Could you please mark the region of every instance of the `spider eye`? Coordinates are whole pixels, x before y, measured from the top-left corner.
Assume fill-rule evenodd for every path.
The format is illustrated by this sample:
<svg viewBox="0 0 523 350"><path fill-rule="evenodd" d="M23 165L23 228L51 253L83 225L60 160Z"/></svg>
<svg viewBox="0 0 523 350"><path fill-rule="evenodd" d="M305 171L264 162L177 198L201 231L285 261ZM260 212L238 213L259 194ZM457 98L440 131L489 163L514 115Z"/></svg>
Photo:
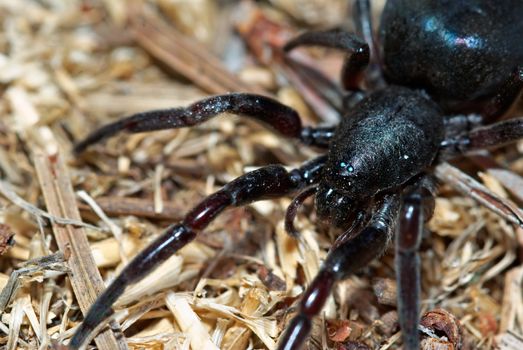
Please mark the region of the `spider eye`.
<svg viewBox="0 0 523 350"><path fill-rule="evenodd" d="M344 162L340 162L341 171L341 175L346 176L353 172L354 172L354 168L351 164Z"/></svg>

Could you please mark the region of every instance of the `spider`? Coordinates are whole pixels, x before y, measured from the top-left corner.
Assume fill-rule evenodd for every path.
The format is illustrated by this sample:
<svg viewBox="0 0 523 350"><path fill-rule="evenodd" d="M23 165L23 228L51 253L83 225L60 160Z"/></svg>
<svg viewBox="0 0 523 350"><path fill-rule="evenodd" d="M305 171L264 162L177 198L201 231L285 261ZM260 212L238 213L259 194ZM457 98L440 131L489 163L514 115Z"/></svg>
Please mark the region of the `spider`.
<svg viewBox="0 0 523 350"><path fill-rule="evenodd" d="M299 349L308 338L313 317L320 313L335 283L350 276L384 253L394 233L399 319L405 349L419 349L418 327L420 308L420 265L418 252L424 224L432 215L437 187L431 171L437 163L477 150L503 145L523 138L523 117L487 125L483 123L503 115L516 99L523 87L523 44L520 39L523 32L523 1L507 0L502 3L492 0L388 0L381 18L379 48L373 34L369 0L357 0L355 13L356 33L335 30L305 33L290 41L283 50L288 51L301 46L316 45L344 50L348 53L341 75L342 86L348 91L342 121L336 127L304 127L296 111L270 98L258 95L234 93L206 98L187 107L140 113L104 126L75 146L77 154L89 146L122 131L131 133L194 126L225 112L253 118L283 136L324 150L324 154L289 172L282 165L269 165L240 176L206 198L186 215L182 222L173 225L135 257L94 303L70 343L70 349L80 347L98 324L111 315L111 306L129 285L140 279L197 236L213 219L227 208L241 206L260 200L298 194L289 208L286 217L286 228L296 235L292 223L297 208L306 197L314 195L318 217L344 230L328 254L318 274L302 295L297 314L291 321L279 342L278 349Z"/></svg>

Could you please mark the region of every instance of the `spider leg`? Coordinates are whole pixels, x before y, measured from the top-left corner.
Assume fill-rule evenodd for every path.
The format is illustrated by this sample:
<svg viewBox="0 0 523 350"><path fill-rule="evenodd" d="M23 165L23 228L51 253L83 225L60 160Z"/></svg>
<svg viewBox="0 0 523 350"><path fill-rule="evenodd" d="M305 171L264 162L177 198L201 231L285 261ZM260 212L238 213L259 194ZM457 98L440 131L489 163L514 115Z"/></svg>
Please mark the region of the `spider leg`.
<svg viewBox="0 0 523 350"><path fill-rule="evenodd" d="M508 110L522 90L523 86L523 66L519 66L514 71L511 78L501 87L496 95L484 105L482 113L486 121L491 121L504 114Z"/></svg>
<svg viewBox="0 0 523 350"><path fill-rule="evenodd" d="M228 207L242 206L255 201L283 196L313 184L319 181L319 177L327 156L321 156L314 159L300 167L289 172L279 165L270 165L245 174L237 178L223 187L222 189L207 197L188 213L183 221L166 229L164 233L141 252L125 267L119 275L98 298L92 306L70 342L69 349L77 349L81 346L96 327L113 313L111 306L129 285L142 278L156 268L181 248L194 239L198 233L202 230L218 215Z"/></svg>
<svg viewBox="0 0 523 350"><path fill-rule="evenodd" d="M445 139L441 144L441 155L445 160L471 151L494 147L502 146L516 141L523 138L523 118L516 118L473 129L467 133L457 136Z"/></svg>
<svg viewBox="0 0 523 350"><path fill-rule="evenodd" d="M328 297L335 282L345 279L355 272L364 267L371 261L382 254L385 250L392 236L392 228L397 218L400 196L393 194L385 196L378 210L374 213L367 226L355 237L342 243L334 249L330 251L318 274L304 293L299 306L298 315L293 318L279 342L278 349L283 350L300 349L310 332L311 328L312 318L320 313Z"/></svg>
<svg viewBox="0 0 523 350"><path fill-rule="evenodd" d="M354 22L356 26L356 34L364 39L365 42L369 45L370 53L370 64L372 69L367 70L366 81L367 87L373 90L385 86L385 82L383 76L380 65L379 51L376 39L373 32L372 15L371 5L369 0L356 0L354 4Z"/></svg>
<svg viewBox="0 0 523 350"><path fill-rule="evenodd" d="M435 184L432 178L424 176L421 180L407 189L403 196L397 227L395 250L396 277L398 288L398 304L399 322L403 335L404 350L419 350L419 341L418 328L420 313L420 297L421 293L420 278L420 259L418 251L421 243L424 223L431 218L434 208L434 200Z"/></svg>
<svg viewBox="0 0 523 350"><path fill-rule="evenodd" d="M250 117L266 125L286 137L295 138L309 145L327 148L335 128L320 128L302 127L301 119L295 110L271 98L254 94L232 93L207 98L185 107L151 111L135 114L104 126L90 134L82 141L77 144L74 149L75 153L81 153L89 146L123 131L130 133L135 133L193 126L204 122L222 113L230 113Z"/></svg>
<svg viewBox="0 0 523 350"><path fill-rule="evenodd" d="M344 88L350 91L359 91L359 84L364 77L363 73L369 62L370 56L370 50L368 44L363 41L353 34L339 30L327 30L329 31L306 32L291 40L285 45L284 50L289 51L300 46L309 46L314 45L338 49L345 51L351 54L345 61L342 71L341 77Z"/></svg>

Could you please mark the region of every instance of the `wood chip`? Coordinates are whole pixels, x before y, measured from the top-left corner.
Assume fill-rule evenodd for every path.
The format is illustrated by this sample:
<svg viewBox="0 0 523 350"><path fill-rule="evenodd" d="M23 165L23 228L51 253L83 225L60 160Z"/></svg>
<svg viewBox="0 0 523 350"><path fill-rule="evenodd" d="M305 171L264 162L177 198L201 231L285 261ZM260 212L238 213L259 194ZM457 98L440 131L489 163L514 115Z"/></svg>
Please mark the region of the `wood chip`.
<svg viewBox="0 0 523 350"><path fill-rule="evenodd" d="M377 278L373 280L373 289L375 294L378 299L378 303L383 305L396 306L397 302L397 290L396 281L391 279L381 278Z"/></svg>
<svg viewBox="0 0 523 350"><path fill-rule="evenodd" d="M188 302L186 297L178 296L172 292L168 292L166 299L166 303L173 314L178 324L184 333L189 337L192 349L208 349L210 350L214 349L218 350L219 348L212 342L209 334L206 330L198 316L192 309Z"/></svg>

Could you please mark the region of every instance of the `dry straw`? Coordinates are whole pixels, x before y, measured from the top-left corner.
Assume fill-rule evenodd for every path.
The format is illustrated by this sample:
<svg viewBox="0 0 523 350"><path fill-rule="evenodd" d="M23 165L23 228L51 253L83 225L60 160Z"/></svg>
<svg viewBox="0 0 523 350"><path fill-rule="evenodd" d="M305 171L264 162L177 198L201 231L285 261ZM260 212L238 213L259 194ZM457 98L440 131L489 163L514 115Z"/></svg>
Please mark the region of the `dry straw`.
<svg viewBox="0 0 523 350"><path fill-rule="evenodd" d="M331 16L347 9L346 0L269 1L258 9L251 2L202 1L141 1L20 0L0 2L0 80L4 97L0 102L0 173L0 215L2 251L0 281L0 345L7 349L45 349L54 344L67 343L89 305L131 257L157 236L165 226L177 220L203 197L249 169L275 162L296 166L316 153L277 137L255 124L224 116L196 128L115 137L91 149L78 160L71 153L72 141L110 120L139 111L184 105L210 94L240 91L270 94L299 110L308 124L336 118L329 106L319 98L260 40L273 44L303 29L321 25L351 25L345 16ZM101 349L274 349L281 330L293 314L295 302L316 273L333 240L327 229L316 222L310 201L301 210L297 221L302 237L298 242L285 235L281 221L289 199L280 199L225 212L196 241L180 251L147 278L129 288L116 305L111 329L105 327L92 344ZM523 235L519 205L523 199L521 147L511 146L496 152L438 168L438 177L452 183L441 187L435 214L422 247L423 311L441 308L425 315L422 329L425 349L523 349L522 252ZM343 349L398 349L402 338L397 329L393 255L391 251L362 272L339 284L314 326L310 345L313 350L331 346ZM335 80L342 58L335 53L314 50L300 54ZM274 30L269 38L251 34L259 23ZM471 193L501 216L485 209L467 195ZM442 338L435 325L447 328L450 339ZM231 17L235 19L241 38L233 34ZM456 166L467 170L469 178L456 171ZM249 50L242 49L242 39L247 42ZM9 245L12 232L17 243ZM117 333L119 323L126 337Z"/></svg>

